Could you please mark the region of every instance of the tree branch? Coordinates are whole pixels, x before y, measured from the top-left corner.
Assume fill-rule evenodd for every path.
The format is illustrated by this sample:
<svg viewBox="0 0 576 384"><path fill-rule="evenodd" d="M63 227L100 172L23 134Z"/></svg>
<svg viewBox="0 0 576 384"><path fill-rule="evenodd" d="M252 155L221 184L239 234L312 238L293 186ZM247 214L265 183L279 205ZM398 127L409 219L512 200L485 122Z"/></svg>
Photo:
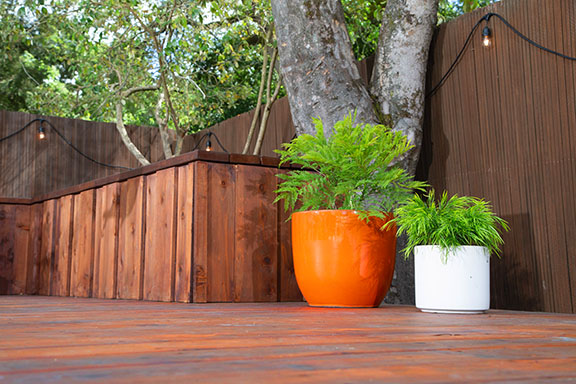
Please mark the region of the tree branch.
<svg viewBox="0 0 576 384"><path fill-rule="evenodd" d="M140 86L131 88L121 93L123 98L127 98L131 96L133 94L139 92L151 91L160 89L158 85L152 85L148 86Z"/></svg>
<svg viewBox="0 0 576 384"><path fill-rule="evenodd" d="M261 78L259 91L258 93L257 104L254 110L254 114L251 123L248 135L246 139L244 148L241 154L247 154L254 134L257 122L261 112L262 99L265 83L268 65L268 49L267 45L272 37L273 28L269 27L267 32L266 39L266 44L264 47L263 59L263 63L261 73ZM272 65L270 68L271 72L273 70Z"/></svg>

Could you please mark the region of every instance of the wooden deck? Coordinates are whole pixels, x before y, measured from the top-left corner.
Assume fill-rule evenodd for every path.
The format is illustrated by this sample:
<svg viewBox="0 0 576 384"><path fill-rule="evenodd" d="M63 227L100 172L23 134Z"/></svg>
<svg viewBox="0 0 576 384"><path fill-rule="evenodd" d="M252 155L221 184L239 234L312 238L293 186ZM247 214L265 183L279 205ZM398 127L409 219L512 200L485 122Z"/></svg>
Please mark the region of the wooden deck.
<svg viewBox="0 0 576 384"><path fill-rule="evenodd" d="M492 311L484 315L445 315L425 314L407 306L386 306L375 309L327 309L311 308L301 303L217 304L194 304L25 296L0 296L0 383L89 382L250 382L468 382L576 382L576 315L499 311Z"/></svg>

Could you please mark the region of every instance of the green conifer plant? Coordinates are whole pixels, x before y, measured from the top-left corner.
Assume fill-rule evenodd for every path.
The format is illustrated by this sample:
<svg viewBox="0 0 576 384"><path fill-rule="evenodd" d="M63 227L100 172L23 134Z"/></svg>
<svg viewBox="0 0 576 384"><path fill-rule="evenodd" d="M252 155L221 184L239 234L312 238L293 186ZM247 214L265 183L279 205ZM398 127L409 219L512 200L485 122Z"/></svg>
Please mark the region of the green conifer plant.
<svg viewBox="0 0 576 384"><path fill-rule="evenodd" d="M405 170L393 164L396 159L408 151L412 146L404 135L383 125L355 124L353 114L334 124L333 133L329 138L325 137L323 125L321 119L314 119L316 135L303 134L283 145L284 149L275 151L280 154L281 164L289 163L303 168L278 175L283 181L276 191L277 197L275 201L284 200L285 208L297 211L320 210L355 210L361 219L368 221L370 217L388 218L395 208L410 199L414 190L423 190L427 184L413 179Z"/></svg>
<svg viewBox="0 0 576 384"><path fill-rule="evenodd" d="M408 242L406 247L403 251L406 258L410 256L417 245L438 245L443 251L444 262L455 247L468 245L485 246L493 254L500 256L500 246L504 243L501 234L501 230L509 231L508 223L494 214L489 203L479 198L454 195L448 199L448 194L444 191L439 201L436 201L434 190L432 188L424 198L416 194L405 204L396 210L396 216L392 221L398 225L397 236L406 233L408 237Z"/></svg>

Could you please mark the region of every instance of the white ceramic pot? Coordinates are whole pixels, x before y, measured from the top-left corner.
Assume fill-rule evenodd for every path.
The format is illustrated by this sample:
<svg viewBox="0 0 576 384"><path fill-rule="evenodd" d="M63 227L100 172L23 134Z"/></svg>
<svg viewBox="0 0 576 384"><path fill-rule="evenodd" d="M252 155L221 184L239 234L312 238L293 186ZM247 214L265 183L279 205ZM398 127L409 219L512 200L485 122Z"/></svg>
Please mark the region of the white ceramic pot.
<svg viewBox="0 0 576 384"><path fill-rule="evenodd" d="M448 313L482 313L490 308L490 256L487 248L478 246L464 246L456 247L447 254L438 246L417 246L414 251L415 273L415 287L416 307L425 312Z"/></svg>

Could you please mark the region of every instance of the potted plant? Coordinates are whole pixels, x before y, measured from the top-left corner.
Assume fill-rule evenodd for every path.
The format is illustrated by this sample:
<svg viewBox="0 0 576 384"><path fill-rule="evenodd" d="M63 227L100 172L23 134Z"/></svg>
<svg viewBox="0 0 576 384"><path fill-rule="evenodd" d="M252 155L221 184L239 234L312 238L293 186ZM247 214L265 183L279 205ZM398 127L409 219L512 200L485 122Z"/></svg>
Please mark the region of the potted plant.
<svg viewBox="0 0 576 384"><path fill-rule="evenodd" d="M472 197L455 195L449 198L445 191L439 201L435 201L435 194L432 189L425 198L415 195L407 203L396 210L396 217L392 220L398 227L398 235L406 233L408 237L407 247L403 250L406 258L414 251L416 307L425 312L450 313L482 313L490 308L490 253L500 256L499 249L503 242L499 229L509 230L507 222L494 214L490 205L486 201Z"/></svg>
<svg viewBox="0 0 576 384"><path fill-rule="evenodd" d="M316 135L303 134L284 146L284 150L277 151L281 156L281 165L288 162L302 168L278 175L283 181L278 188L276 201L284 199L286 209L292 209L292 240L295 274L300 290L310 306L356 307L374 307L380 305L390 285L394 271L396 240L394 225L383 228L391 218L393 209L398 203L409 199L414 189L422 189L426 183L413 181L403 169L392 165L392 161L412 147L403 135L382 125L354 124L354 116L350 115L334 125L332 135L326 138L321 120L314 119Z"/></svg>

